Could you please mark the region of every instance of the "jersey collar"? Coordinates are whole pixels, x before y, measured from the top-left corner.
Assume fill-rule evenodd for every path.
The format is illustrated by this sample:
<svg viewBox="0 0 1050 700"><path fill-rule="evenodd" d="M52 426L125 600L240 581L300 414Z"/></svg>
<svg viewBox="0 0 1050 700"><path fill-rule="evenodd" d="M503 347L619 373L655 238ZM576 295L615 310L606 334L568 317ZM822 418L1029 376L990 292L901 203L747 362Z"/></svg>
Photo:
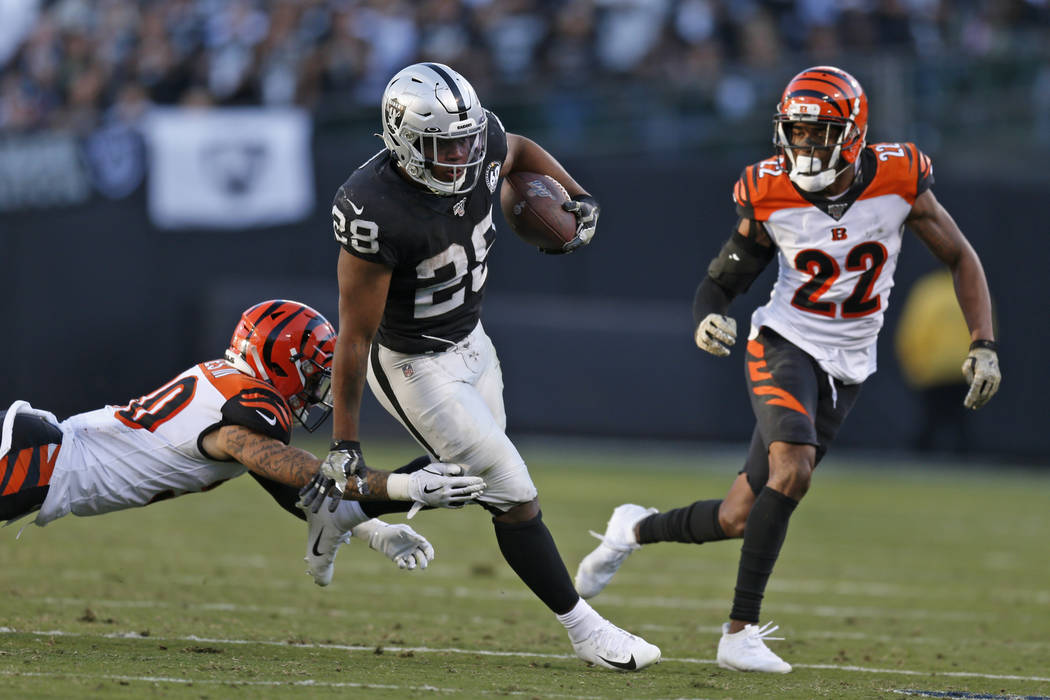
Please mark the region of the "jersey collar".
<svg viewBox="0 0 1050 700"><path fill-rule="evenodd" d="M451 216L455 215L452 208L462 199L469 198L474 190L452 196L444 196L435 194L421 187L401 176L394 161L388 151L386 157L377 163L380 178L395 188L399 196L407 197L414 202L433 211Z"/></svg>
<svg viewBox="0 0 1050 700"><path fill-rule="evenodd" d="M845 193L833 200L821 196L817 193L809 193L792 184L796 191L808 202L838 222L874 179L877 168L877 161L873 152L870 148L864 148L860 155L860 163L852 183Z"/></svg>

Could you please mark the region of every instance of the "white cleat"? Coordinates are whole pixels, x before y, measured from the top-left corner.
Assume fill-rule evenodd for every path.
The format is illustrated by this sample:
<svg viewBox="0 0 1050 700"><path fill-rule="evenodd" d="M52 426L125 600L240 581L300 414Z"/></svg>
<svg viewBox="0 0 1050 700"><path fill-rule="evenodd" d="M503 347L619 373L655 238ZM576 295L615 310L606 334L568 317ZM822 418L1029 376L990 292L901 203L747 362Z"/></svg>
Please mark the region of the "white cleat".
<svg viewBox="0 0 1050 700"><path fill-rule="evenodd" d="M634 527L639 521L652 514L659 512L654 508L646 508L633 504L625 504L615 508L610 518L604 536L593 531L589 533L603 542L582 560L578 568L575 580L576 589L580 596L586 599L598 595L610 581L630 553L639 548L634 532Z"/></svg>
<svg viewBox="0 0 1050 700"><path fill-rule="evenodd" d="M328 586L333 578L335 556L340 546L350 541L351 533L343 530L334 523L334 515L328 510L327 504L323 504L317 513L313 513L310 509L306 509L305 513L308 524L308 540L304 560L308 565L307 573L311 575L318 586Z"/></svg>
<svg viewBox="0 0 1050 700"><path fill-rule="evenodd" d="M770 637L779 628L771 622L761 627L749 624L742 630L730 635L728 622L723 624L723 633L718 645L717 662L721 668L740 671L753 671L775 673L790 673L793 667L767 648L764 639L780 640L784 638Z"/></svg>
<svg viewBox="0 0 1050 700"><path fill-rule="evenodd" d="M572 643L574 650L578 657L589 663L613 670L628 671L640 670L659 662L661 658L661 652L659 648L603 619L590 635L581 641Z"/></svg>

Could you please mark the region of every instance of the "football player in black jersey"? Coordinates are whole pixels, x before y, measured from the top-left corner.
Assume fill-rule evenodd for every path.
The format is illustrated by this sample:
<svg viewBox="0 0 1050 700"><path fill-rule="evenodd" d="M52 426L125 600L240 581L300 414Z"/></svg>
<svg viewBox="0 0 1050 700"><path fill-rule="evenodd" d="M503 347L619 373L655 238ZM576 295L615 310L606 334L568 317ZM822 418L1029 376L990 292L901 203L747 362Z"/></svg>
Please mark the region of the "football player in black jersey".
<svg viewBox="0 0 1050 700"><path fill-rule="evenodd" d="M470 83L447 65L422 62L399 71L385 88L381 108L383 150L359 167L337 191L333 208L335 238L339 243L340 334L333 364L333 444L317 479L324 489L341 490L363 462L359 437L359 408L366 379L382 405L395 416L436 461L461 465L466 474L484 477L487 487L478 500L491 512L499 548L512 569L565 626L575 651L583 660L612 669L637 670L659 661L660 649L602 619L577 593L541 515L536 491L522 457L506 435L501 373L496 353L480 322L489 251L497 236L492 217L501 175L518 170L547 174L562 184L572 199L562 206L577 218L577 234L568 251L587 244L593 237L598 216L598 204L551 155L529 139L505 131L497 116L482 107Z"/></svg>
<svg viewBox="0 0 1050 700"><path fill-rule="evenodd" d="M96 515L149 504L187 493L207 491L248 470L286 511L310 521L311 537L307 552L308 569L320 586L329 582L337 543L351 530L404 569L425 568L434 554L430 544L406 525L390 525L374 519L357 503L346 499L322 518L296 507L298 489L308 483L320 464L313 454L290 445L293 415L309 431L319 426L330 412L329 379L336 332L322 315L297 301L273 300L254 305L243 313L223 359L210 360L191 367L160 388L121 406L109 406L60 421L20 400L0 413L0 521L11 521L40 510L34 522L42 526L65 515ZM446 475L447 469L423 457L394 473L368 470L362 477L368 494L346 495L382 503L389 499L417 500L428 506L458 506L484 488L481 479Z"/></svg>

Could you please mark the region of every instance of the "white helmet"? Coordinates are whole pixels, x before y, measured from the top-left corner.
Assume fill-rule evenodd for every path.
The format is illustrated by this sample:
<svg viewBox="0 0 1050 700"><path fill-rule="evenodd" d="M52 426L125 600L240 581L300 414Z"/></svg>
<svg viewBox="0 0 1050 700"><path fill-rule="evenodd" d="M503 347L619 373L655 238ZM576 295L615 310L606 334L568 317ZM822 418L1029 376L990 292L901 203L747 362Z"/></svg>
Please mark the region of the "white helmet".
<svg viewBox="0 0 1050 700"><path fill-rule="evenodd" d="M436 63L418 63L402 69L389 82L384 92L381 105L384 143L408 176L441 196L469 192L478 182L487 147L487 117L472 86L459 74L447 66Z"/></svg>

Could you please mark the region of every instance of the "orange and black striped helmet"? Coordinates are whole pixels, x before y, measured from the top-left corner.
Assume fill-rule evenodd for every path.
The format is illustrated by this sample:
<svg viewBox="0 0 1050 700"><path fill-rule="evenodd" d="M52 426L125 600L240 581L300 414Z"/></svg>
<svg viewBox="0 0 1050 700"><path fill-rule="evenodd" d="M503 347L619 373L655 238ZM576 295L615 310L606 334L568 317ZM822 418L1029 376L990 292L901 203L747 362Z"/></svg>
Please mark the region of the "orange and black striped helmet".
<svg viewBox="0 0 1050 700"><path fill-rule="evenodd" d="M225 354L226 361L244 373L271 384L287 402L299 421L310 431L320 426L331 411L331 367L337 333L324 316L310 307L295 301L269 300L255 305L243 312Z"/></svg>
<svg viewBox="0 0 1050 700"><path fill-rule="evenodd" d="M790 148L789 135L782 128L784 123L800 121L842 126L837 140L827 146L836 147L842 160L847 163L854 163L864 147L868 123L868 105L867 98L859 82L852 75L834 66L816 66L804 70L796 75L785 88L774 119L774 143L781 148Z"/></svg>

